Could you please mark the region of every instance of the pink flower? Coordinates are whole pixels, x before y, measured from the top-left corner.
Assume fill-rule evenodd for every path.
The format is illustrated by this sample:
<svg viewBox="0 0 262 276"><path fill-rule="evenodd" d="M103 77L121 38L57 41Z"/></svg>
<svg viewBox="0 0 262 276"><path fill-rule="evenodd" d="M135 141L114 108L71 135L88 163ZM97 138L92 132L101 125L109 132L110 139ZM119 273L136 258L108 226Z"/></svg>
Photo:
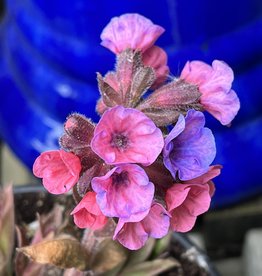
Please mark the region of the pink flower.
<svg viewBox="0 0 262 276"><path fill-rule="evenodd" d="M196 178L189 181L184 182L184 184L179 183L175 184L167 190L165 199L167 205L167 209L172 216L170 224L173 231L182 232L186 232L192 229L195 223L197 216L207 211L209 208L211 200L211 196L213 196L214 192L214 185L210 180L220 174L221 166L217 165L210 167L208 172L201 176Z"/></svg>
<svg viewBox="0 0 262 276"><path fill-rule="evenodd" d="M146 166L153 163L161 152L164 144L161 130L157 128L153 121L146 116L141 112L135 109L129 108L125 108L121 106L117 106L110 109L105 112L97 125L94 132L94 136L91 142L92 150L104 160L107 164L136 163L140 163Z"/></svg>
<svg viewBox="0 0 262 276"><path fill-rule="evenodd" d="M168 210L172 216L170 224L173 231L181 232L185 232L190 231L193 227L195 223L197 216L205 212L209 209L211 198L209 191L209 185L185 184L175 184L167 190L166 197L166 201Z"/></svg>
<svg viewBox="0 0 262 276"><path fill-rule="evenodd" d="M118 17L112 18L108 25L104 29L101 35L102 45L110 50L116 54L120 53L124 50L130 48L134 50L139 50L143 52L152 46L158 38L164 31L162 27L155 25L148 19L138 14L125 14Z"/></svg>
<svg viewBox="0 0 262 276"><path fill-rule="evenodd" d="M87 192L86 194L76 207L74 209L71 213L74 217L74 221L76 225L80 228L91 228L92 230L96 230L101 228L104 227L107 222L108 219L102 213L96 201L96 193L94 192Z"/></svg>
<svg viewBox="0 0 262 276"><path fill-rule="evenodd" d="M131 164L124 164L114 168L108 172L105 176L99 177L94 177L92 181L92 188L97 194L97 202L103 214L109 217L118 217L133 221L140 220L148 213L143 213L150 209L154 194L154 185L149 180L147 175L143 169L137 165Z"/></svg>
<svg viewBox="0 0 262 276"><path fill-rule="evenodd" d="M33 167L33 171L34 175L38 177L43 178L43 185L50 193L55 194L62 194L68 191L77 183L81 169L81 165L80 161L78 157L72 153L61 150L55 150L53 151L48 151L41 154L35 161Z"/></svg>
<svg viewBox="0 0 262 276"><path fill-rule="evenodd" d="M156 77L156 79L153 85L153 89L157 87L165 81L169 73L169 68L167 65L167 55L165 51L159 47L155 46L153 46L146 50L142 57L144 65L152 67L155 71Z"/></svg>
<svg viewBox="0 0 262 276"><path fill-rule="evenodd" d="M240 103L238 98L235 92L231 88L234 77L232 69L228 65L222 61L214 60L211 66L203 62L197 61L187 62L181 74L180 78L187 82L198 86L199 90L202 95L200 101L204 108L209 112L224 125L228 124L233 120L237 113L240 107Z"/></svg>
<svg viewBox="0 0 262 276"><path fill-rule="evenodd" d="M170 216L168 212L164 208L161 204L157 203L153 203L151 208L147 216L142 220L138 222L127 222L123 219L119 219L114 235L113 239L117 240L124 246L131 250L135 250L139 249L144 246L146 242L149 237L157 238L161 238L165 236L168 232L170 223Z"/></svg>

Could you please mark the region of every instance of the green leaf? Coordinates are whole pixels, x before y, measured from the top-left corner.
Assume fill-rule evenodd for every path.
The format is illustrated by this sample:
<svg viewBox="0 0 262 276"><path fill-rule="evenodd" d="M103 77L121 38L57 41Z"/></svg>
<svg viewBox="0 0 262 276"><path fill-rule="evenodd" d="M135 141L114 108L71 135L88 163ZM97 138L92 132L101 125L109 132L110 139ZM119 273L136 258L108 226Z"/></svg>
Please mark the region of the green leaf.
<svg viewBox="0 0 262 276"><path fill-rule="evenodd" d="M151 254L156 242L156 240L152 238L150 238L145 245L145 246L138 250L130 252L126 266L127 267L135 265L133 264L141 263L147 260Z"/></svg>
<svg viewBox="0 0 262 276"><path fill-rule="evenodd" d="M144 262L140 264L137 264L136 266L125 269L121 272L120 276L154 276L164 272L172 268L176 267L180 267L180 263L176 260L172 258L169 258L165 259L157 259L152 261Z"/></svg>
<svg viewBox="0 0 262 276"><path fill-rule="evenodd" d="M172 238L172 234L170 231L168 235L167 235L163 238L156 240L155 246L153 251L152 258L156 258L165 251L167 250L170 244Z"/></svg>

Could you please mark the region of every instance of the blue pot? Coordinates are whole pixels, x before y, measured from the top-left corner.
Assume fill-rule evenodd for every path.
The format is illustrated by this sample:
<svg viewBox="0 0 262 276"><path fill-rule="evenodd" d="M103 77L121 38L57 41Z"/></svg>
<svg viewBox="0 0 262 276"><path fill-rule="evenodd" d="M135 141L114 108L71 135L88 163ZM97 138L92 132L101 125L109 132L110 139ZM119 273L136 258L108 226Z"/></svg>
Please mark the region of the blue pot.
<svg viewBox="0 0 262 276"><path fill-rule="evenodd" d="M48 1L42 0L7 0L6 5L6 14L1 26L0 35L1 42L0 47L0 89L1 93L0 110L0 134L18 156L30 169L36 157L42 151L58 147L57 140L62 131L62 125L67 115L75 110L97 121L98 117L95 111L95 105L99 95L97 88L95 72L99 71L103 74L113 68L114 55L100 45L100 33L111 17L128 12L141 13L166 29L166 33L159 39L158 44L168 52L171 72L177 76L187 60L199 59L210 63L214 59L224 59L236 72L234 87L240 98L242 105L241 110L230 129L223 127L207 114L207 124L212 128L217 139L217 154L216 162L225 165L222 174L217 180L217 192L213 202L215 207L223 206L262 192L262 177L259 173L259 157L262 153L260 138L262 131L262 87L260 79L262 72L262 5L260 0L243 1L238 3L237 10L234 1L221 0L218 5L213 6L213 2L205 0L196 1L168 0L159 2L158 0L110 1L103 0L91 3L85 0L66 2L59 0Z"/></svg>

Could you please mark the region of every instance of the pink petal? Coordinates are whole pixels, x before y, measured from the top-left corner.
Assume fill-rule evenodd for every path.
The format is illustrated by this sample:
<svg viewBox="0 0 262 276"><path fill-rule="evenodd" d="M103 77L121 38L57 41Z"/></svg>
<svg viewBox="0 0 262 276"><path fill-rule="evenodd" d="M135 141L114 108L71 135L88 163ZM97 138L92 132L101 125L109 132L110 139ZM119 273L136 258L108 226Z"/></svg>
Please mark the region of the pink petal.
<svg viewBox="0 0 262 276"><path fill-rule="evenodd" d="M184 182L187 184L206 184L212 179L219 175L221 172L222 166L220 165L213 165L215 166L210 166L208 172L207 172L200 176L191 180L188 180Z"/></svg>
<svg viewBox="0 0 262 276"><path fill-rule="evenodd" d="M205 96L201 97L201 103L207 111L213 115L216 119L220 121L222 125L228 125L234 118L238 112L240 108L240 102L238 97L234 91L232 90L226 93L224 91L218 90L219 91L214 91L211 95L211 93L206 94Z"/></svg>
<svg viewBox="0 0 262 276"><path fill-rule="evenodd" d="M153 88L157 87L165 81L169 73L169 68L167 65L167 55L165 51L161 48L156 46L153 46L146 50L142 57L144 65L152 67L155 71L156 75L156 79Z"/></svg>
<svg viewBox="0 0 262 276"><path fill-rule="evenodd" d="M182 232L186 232L192 229L195 223L197 216L205 212L209 209L211 199L210 192L210 188L208 184L201 185L193 184L174 184L174 186L168 189L166 195L166 201L168 209L172 216L171 221L171 229L175 231Z"/></svg>
<svg viewBox="0 0 262 276"><path fill-rule="evenodd" d="M43 178L43 185L50 193L55 194L60 194L64 193L68 191L77 183L81 169L81 165L80 161L78 157L72 153L61 150L57 150L55 151L48 151L41 154L35 161L33 167L33 173L38 177Z"/></svg>
<svg viewBox="0 0 262 276"><path fill-rule="evenodd" d="M187 209L192 216L197 216L204 213L209 210L211 199L209 192L209 185L205 184L206 185L190 185L190 191L186 199L183 204L184 207L185 205Z"/></svg>
<svg viewBox="0 0 262 276"><path fill-rule="evenodd" d="M240 107L240 103L238 98L235 92L231 88L234 77L232 69L225 63L221 61L216 60L212 62L212 67L202 62L198 61L187 62L181 74L181 79L183 79L187 82L197 85L202 95L200 101L204 108L209 112L216 118L224 125L228 124L233 120L237 113Z"/></svg>
<svg viewBox="0 0 262 276"><path fill-rule="evenodd" d="M147 215L142 221L138 222L127 222L123 219L119 219L113 238L116 239L123 245L129 249L136 250L144 246L148 238L148 237L161 238L165 236L168 232L170 223L170 217L169 213L165 210L161 204L157 203L153 203L149 213Z"/></svg>
<svg viewBox="0 0 262 276"><path fill-rule="evenodd" d="M167 235L169 229L170 223L170 214L166 211L162 205L158 203L154 203L151 208L149 214L143 219L142 223L146 232L147 232L150 237L157 238L161 238Z"/></svg>
<svg viewBox="0 0 262 276"><path fill-rule="evenodd" d="M184 67L181 73L180 78L185 80L190 83L195 85L200 86L206 83L212 76L213 71L211 66L203 62L199 61L194 61L190 62L188 61Z"/></svg>
<svg viewBox="0 0 262 276"><path fill-rule="evenodd" d="M95 129L94 136L91 142L92 150L103 159L106 163L111 164L134 163L140 163L144 165L149 165L153 163L161 152L164 144L161 130L157 128L153 121L146 116L141 112L135 109L129 108L125 108L121 106L117 106L106 111L97 125Z"/></svg>
<svg viewBox="0 0 262 276"><path fill-rule="evenodd" d="M96 106L96 110L98 114L102 115L108 108L103 101L101 97L97 102Z"/></svg>
<svg viewBox="0 0 262 276"><path fill-rule="evenodd" d="M167 205L167 209L169 212L181 205L185 200L187 197L190 190L191 189L187 186L182 184L174 184L172 187L167 190L165 200Z"/></svg>
<svg viewBox="0 0 262 276"><path fill-rule="evenodd" d="M76 225L80 228L90 228L94 230L100 229L100 228L104 227L107 222L107 218L103 215L96 202L96 194L93 192L88 192L80 202L71 213L74 217L74 221Z"/></svg>
<svg viewBox="0 0 262 276"><path fill-rule="evenodd" d="M172 217L170 223L171 228L173 231L180 232L186 232L190 231L193 227L196 221L196 217L191 215L190 214L186 208L183 207L185 206L180 206L172 211L171 213Z"/></svg>
<svg viewBox="0 0 262 276"><path fill-rule="evenodd" d="M131 250L137 250L144 246L148 238L148 234L145 230L141 222L131 223L125 223L120 220L122 219L120 219L116 228L114 236L114 239L119 241L122 245Z"/></svg>
<svg viewBox="0 0 262 276"><path fill-rule="evenodd" d="M116 54L120 53L124 50L130 48L134 50L140 50L144 52L147 49L151 47L158 38L164 31L162 27L155 25L148 19L138 14L124 14L123 16L117 17L112 18L108 25L104 29L101 35L101 45L109 49Z"/></svg>

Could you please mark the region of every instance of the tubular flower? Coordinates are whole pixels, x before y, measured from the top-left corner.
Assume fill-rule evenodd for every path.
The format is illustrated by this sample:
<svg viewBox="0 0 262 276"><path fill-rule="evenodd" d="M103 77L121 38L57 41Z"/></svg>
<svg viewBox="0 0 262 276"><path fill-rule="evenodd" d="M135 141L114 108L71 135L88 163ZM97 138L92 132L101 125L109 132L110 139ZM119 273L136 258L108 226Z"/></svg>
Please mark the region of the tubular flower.
<svg viewBox="0 0 262 276"><path fill-rule="evenodd" d="M117 17L112 18L108 25L104 29L101 35L102 45L110 50L116 54L118 54L125 50L129 48L135 50L139 50L143 52L152 46L158 38L165 30L161 27L152 23L152 21L139 14L124 14L123 16Z"/></svg>
<svg viewBox="0 0 262 276"><path fill-rule="evenodd" d="M165 236L168 232L170 223L170 215L161 204L154 202L149 212L146 217L142 220L138 222L127 222L123 219L119 219L113 238L118 241L124 246L131 250L135 250L139 249L144 246L146 242L149 237L157 238L161 238Z"/></svg>
<svg viewBox="0 0 262 276"><path fill-rule="evenodd" d="M172 217L170 223L172 231L185 232L190 231L193 227L195 223L197 216L205 212L209 209L211 198L214 193L214 185L212 179L220 174L222 166L216 165L209 168L208 172L200 176L189 181L185 181L183 184L179 183L175 184L167 190L166 194L165 199L167 205L167 209L170 213Z"/></svg>
<svg viewBox="0 0 262 276"><path fill-rule="evenodd" d="M240 103L238 98L235 92L231 88L234 77L232 69L225 63L218 60L214 60L211 66L203 62L197 61L187 62L181 74L180 78L184 80L189 83L196 85L201 93L200 102L206 110L210 113L224 125L228 124L233 120L237 113L240 107Z"/></svg>
<svg viewBox="0 0 262 276"><path fill-rule="evenodd" d="M76 207L74 209L71 213L72 216L73 214L75 224L80 228L90 228L94 230L100 229L101 228L105 226L108 220L102 213L99 207L96 202L96 193L92 192L87 192L86 194Z"/></svg>
<svg viewBox="0 0 262 276"><path fill-rule="evenodd" d="M210 129L204 127L205 121L204 114L198 111L189 110L186 116L180 115L176 124L165 140L165 143L163 151L164 163L167 169L170 171L174 178L177 178L177 173L180 180L189 180L199 176L208 171L209 166L214 159L216 154L216 149L214 137Z"/></svg>
<svg viewBox="0 0 262 276"><path fill-rule="evenodd" d="M80 161L78 157L72 153L61 150L55 150L53 151L48 151L41 154L35 161L33 167L33 171L34 175L40 178L43 178L43 185L50 193L55 194L62 194L68 191L77 183L81 169L81 165Z"/></svg>
<svg viewBox="0 0 262 276"><path fill-rule="evenodd" d="M147 213L146 213L150 208L153 199L154 191L154 185L149 180L147 175L143 169L137 165L133 164L124 164L114 168L105 175L100 177L93 178L92 183L92 188L97 194L97 202L103 214L109 217L116 217L123 218L134 221L138 219L142 219Z"/></svg>
<svg viewBox="0 0 262 276"><path fill-rule="evenodd" d="M172 230L179 232L185 232L190 231L193 227L195 223L197 216L207 211L209 208L211 200L211 196L209 191L211 187L207 184L203 185L193 184L175 184L167 190L166 197L167 208L171 215L171 219L170 224Z"/></svg>

